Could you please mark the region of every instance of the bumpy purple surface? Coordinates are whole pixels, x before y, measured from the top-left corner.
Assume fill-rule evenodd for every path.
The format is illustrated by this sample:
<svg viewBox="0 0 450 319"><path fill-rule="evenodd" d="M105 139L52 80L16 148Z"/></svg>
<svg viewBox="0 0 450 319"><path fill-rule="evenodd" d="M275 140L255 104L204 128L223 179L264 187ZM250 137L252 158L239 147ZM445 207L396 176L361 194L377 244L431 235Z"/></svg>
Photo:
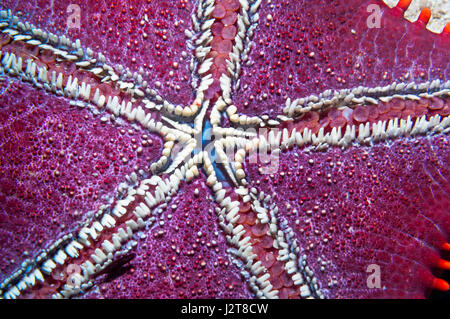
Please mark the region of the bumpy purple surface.
<svg viewBox="0 0 450 319"><path fill-rule="evenodd" d="M48 248L48 244L63 233L70 232L89 218L85 212L94 211L111 199L118 184L125 180L125 176L133 172L135 166L144 168L160 156L161 139L155 135L137 131L125 121L120 126L101 122L101 117L93 115L89 110L81 110L68 104L65 100L34 89L27 85L15 81L8 85L4 82L0 84L4 93L0 97L0 115L3 124L0 133L3 148L0 154L1 178L0 194L1 210L0 248L2 258L0 279L17 268L24 259L33 256L41 249ZM140 146L143 152L137 151Z"/></svg>
<svg viewBox="0 0 450 319"><path fill-rule="evenodd" d="M351 298L357 296L365 298L383 297L404 298L423 297L433 278L431 271L439 257L438 251L450 232L449 194L450 190L446 177L450 172L447 164L450 160L448 139L440 137L434 137L395 142L389 145L354 148L344 151L336 149L325 153L289 151L280 155L280 169L277 174L261 176L256 165L248 165L247 169L254 188L272 195L283 217L294 231L295 235L301 246L306 248L309 263L313 266L321 286L331 298ZM368 289L366 283L366 269L369 264L379 264L382 270L384 286L382 290Z"/></svg>
<svg viewBox="0 0 450 319"><path fill-rule="evenodd" d="M327 297L423 297L432 283L434 266L439 256L440 243L450 240L449 183L449 139L445 136L401 141L370 147L351 147L345 151L333 149L320 153L309 153L297 148L281 153L280 170L272 176L259 176L258 166L246 165L245 170L252 186L274 196L282 217L293 229L302 249L308 249L308 259ZM119 183L138 166L145 168L159 158L162 146L161 138L126 124L103 123L100 117L70 105L63 99L12 80L0 83L0 136L1 144L0 165L0 281L17 268L22 260L34 255L56 238L75 229L113 196ZM397 79L406 81L405 73L411 70L408 80L423 81L437 79L449 80L448 39L412 25L383 7L383 28L366 29L368 0L340 1L329 5L328 1L272 1L272 5L263 2L260 11L261 22L256 30L250 57L251 65L243 67L240 88L232 98L239 112L249 115L281 114L287 96L293 99L332 89L362 86L383 86ZM211 193L203 176L192 183L183 183L155 225L134 235L137 242L126 267L98 276L95 280L96 286L83 297L92 298L248 298L253 296L238 267L232 263L224 235L218 224ZM159 93L173 103L188 105L192 98L189 66L190 52L185 43L184 30L191 28L190 14L196 9L192 1L83 1L79 4L83 13L81 30L66 30L66 1L37 2L5 0L0 6L22 13L23 18L44 29L80 39L83 45L104 53L111 64L119 63L137 72L141 66L147 73L144 77L152 88L160 81ZM365 289L365 266L371 261L382 266L389 289L377 291ZM149 22L142 26L140 22L146 13ZM143 152L136 152L145 139ZM335 280L346 284L342 286L333 285Z"/></svg>
<svg viewBox="0 0 450 319"><path fill-rule="evenodd" d="M328 89L342 89L361 86L372 87L389 85L396 79L403 81L425 81L437 78L449 80L450 70L447 57L450 49L449 41L441 35L434 34L422 27L413 25L380 2L363 0L348 1L344 0L332 1L320 0L316 1L272 1L271 5L262 5L260 11L261 21L255 33L250 59L252 63L251 67L243 69L240 88L234 98L237 107L242 113L254 115L267 114L280 114L284 106L287 96L293 99L321 93ZM382 15L381 28L367 28L367 21L372 13L367 10L369 4L378 4ZM270 14L271 20L266 19ZM407 78L404 76L411 71Z"/></svg>
<svg viewBox="0 0 450 319"><path fill-rule="evenodd" d="M99 288L85 296L89 298L187 298L248 298L252 296L246 283L242 282L238 268L232 262L226 251L228 247L225 237L216 220L213 199L210 194L210 190L205 186L205 178L203 177L194 182L182 184L178 194L169 202L158 220L164 227L157 226L141 231L141 239L133 252L136 256L130 264L131 269L125 274L117 278L99 278ZM198 196L194 193L198 189Z"/></svg>

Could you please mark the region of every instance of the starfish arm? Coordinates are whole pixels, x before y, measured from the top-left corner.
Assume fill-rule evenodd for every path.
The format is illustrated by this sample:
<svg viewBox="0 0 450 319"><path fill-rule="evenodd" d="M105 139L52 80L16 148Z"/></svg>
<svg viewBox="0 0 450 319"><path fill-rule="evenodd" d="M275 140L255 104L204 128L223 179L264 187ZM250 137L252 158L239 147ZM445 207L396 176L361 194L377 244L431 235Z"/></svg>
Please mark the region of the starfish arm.
<svg viewBox="0 0 450 319"><path fill-rule="evenodd" d="M127 122L109 124L88 110L70 107L66 100L42 90L34 90L31 86L15 80L0 81L2 89L2 119L1 140L2 182L10 191L2 190L2 216L10 216L10 222L1 229L1 251L6 261L2 267L2 279L15 268L19 267L20 260L35 256L36 250L45 248L46 244L75 227L86 219L113 194L121 181L125 180L126 176L145 175L150 169L148 164L158 158L162 143L159 137L148 132L138 133L133 125ZM34 227L23 227L30 222ZM22 195L18 196L19 188Z"/></svg>
<svg viewBox="0 0 450 319"><path fill-rule="evenodd" d="M448 64L445 57L449 49L448 35L444 34L435 34L425 29L422 22L411 23L402 18L403 11L388 8L381 1L374 3L363 0L339 2L328 8L325 2L298 2L286 9L281 1L262 5L258 12L262 18L256 29L249 61L253 64L248 68L244 68L240 77L240 89L234 93L233 101L238 108L238 112L249 116L265 114L272 118L280 114L288 97L293 101L308 96L318 96L320 92L348 90L355 90L361 86L370 88L387 86L395 82L408 84L412 82L418 84L439 79L443 83L448 80ZM380 25L375 27L369 22L376 18ZM335 22L332 17L336 17L341 22ZM261 104L268 105L262 109Z"/></svg>
<svg viewBox="0 0 450 319"><path fill-rule="evenodd" d="M376 105L381 102L387 103L394 99L411 100L430 99L433 97L444 99L448 97L450 93L450 81L443 83L438 79L430 82L424 82L417 84L413 82L407 83L399 83L395 82L386 86L370 88L364 87L358 87L351 90L346 89L337 91L327 90L317 96L313 95L306 97L292 100L288 98L283 112L286 116L279 115L276 119L286 119L287 116L294 119L310 111L323 111L332 108L338 108L344 106L354 108L359 105Z"/></svg>
<svg viewBox="0 0 450 319"><path fill-rule="evenodd" d="M142 81L132 82L123 82L111 66L105 63L102 53L95 58L91 50L83 50L79 40L73 43L65 37L58 37L54 34L43 31L27 23L27 27L15 17L3 10L2 14L8 22L4 22L2 29L3 38L2 50L0 54L2 65L2 73L17 77L23 81L30 82L37 87L71 99L71 104L81 107L89 106L100 111L106 110L118 117L124 117L154 131L159 117L159 111L154 103L148 99L143 91ZM154 100L165 106L169 103L158 98ZM50 41L44 44L42 37L56 40L56 42Z"/></svg>
<svg viewBox="0 0 450 319"><path fill-rule="evenodd" d="M262 158L256 164L250 152L243 166L249 189L255 188L255 192L269 194L278 207L280 215L292 229L301 251L316 276L318 285L324 296L333 298L358 295L367 297L422 296L439 281L430 272L439 260L439 251L448 238L448 215L443 207L448 200L446 157L441 155L446 153L447 143L445 137L438 135L424 138L418 135L394 140L388 144L384 142L368 146L349 145L345 151L334 148L318 151L314 144L295 144L289 148L285 145L275 146L276 168L272 169ZM389 268L391 273L384 273L382 289L374 289L365 276L366 268L378 265L384 272ZM351 253L346 261L340 262L333 258L339 256L332 251L341 244L346 245ZM361 200L358 205L353 199L342 200L335 196L338 192L342 195L348 192ZM410 226L396 228L404 217L404 211L408 212ZM343 223L331 221L341 214L351 216ZM381 177L376 182L365 179L373 168L376 173L371 177ZM391 192L396 194L391 204L382 197ZM430 148L423 158L414 149ZM426 228L426 234L415 227L420 224ZM415 249L402 250L403 245L413 245ZM365 219L364 223L355 222L357 215ZM345 235L343 224L353 234ZM355 168L351 172L341 168L348 166ZM399 266L392 265L391 253ZM405 159L396 154L406 154L412 154ZM417 281L417 285L405 284L412 280ZM373 166L390 166L383 170ZM354 161L362 156L364 163ZM412 201L414 206L406 208ZM394 238L398 238L398 243L394 244ZM413 139L407 143L404 139ZM263 143L261 138L258 147ZM353 176L358 178L352 181Z"/></svg>
<svg viewBox="0 0 450 319"><path fill-rule="evenodd" d="M52 290L52 297L60 298L67 297L84 292L92 286L92 280L118 259L127 254L130 249L127 244L135 232L154 223L155 218L152 214L152 210L161 203L166 202L177 192L180 182L185 179L190 181L199 174L195 164L187 163L171 175L166 177L153 176L138 182L136 174L131 175L130 181L137 186L131 186L112 204L101 209L92 220L81 226L75 231L50 245L49 249L39 253L35 261L28 262L21 270L13 274L1 284L3 296L7 298L15 298L19 296L16 292L39 295L39 289L48 293ZM72 276L74 269L82 270Z"/></svg>
<svg viewBox="0 0 450 319"><path fill-rule="evenodd" d="M191 59L189 66L192 76L191 74L192 79L200 78L208 71L211 66L212 58L206 58L206 56L211 50L210 43L212 39L211 26L215 19L211 17L211 14L215 8L214 1L199 1L196 12L193 12L191 16L192 20L193 28L192 32L188 30L185 31L186 35L188 38L188 46L194 53ZM193 82L192 85L193 89L199 88L203 84L197 84Z"/></svg>
<svg viewBox="0 0 450 319"><path fill-rule="evenodd" d="M189 83L190 79L189 70L184 66L190 55L186 45L185 29L191 28L190 13L193 8L193 3L189 2L175 4L169 1L131 3L127 2L113 3L97 2L89 0L80 1L75 4L69 4L65 1L54 1L50 3L39 3L38 7L27 1L11 1L7 0L2 2L2 8L11 9L18 13L22 12L29 16L28 22L59 35L64 34L79 40L94 51L108 53L109 64L123 66L118 75L132 82L139 79L147 84L147 88L153 90L152 97L160 96L175 106L188 104L192 93Z"/></svg>
<svg viewBox="0 0 450 319"><path fill-rule="evenodd" d="M78 49L75 55L68 57L57 47L71 42L64 37L61 45L38 44L37 40L32 38L27 41L33 41L26 50L34 52L27 61L26 69L22 64L22 58L11 52L6 52L3 57L2 62L4 72L10 75L17 76L22 80L32 82L36 87L45 89L58 95L63 95L71 100L71 104L81 107L88 106L93 107L95 112L106 109L116 117L123 116L126 120L135 122L144 128L162 134L165 139L165 144L162 159L152 164L152 170L157 171L166 164L173 146L173 139L167 139L166 135L174 132L159 122L161 108L157 108L155 103L150 101L136 85L141 87L142 81L133 82L122 82L110 66L102 62L98 63L94 57L90 60L93 64L84 59L87 54L81 49L80 40L72 45ZM55 59L62 63L68 63L75 67L75 71L84 76L83 82L79 83L77 76L69 75L63 71L57 75L57 71L52 71L52 76L47 75L54 64L48 60ZM31 34L27 37L38 36L46 32L29 25L30 29L24 31ZM17 33L14 37L14 42L10 49L18 48L25 35ZM44 62L35 57L41 55L42 50L53 50L52 56L47 56ZM19 27L20 23L16 23L17 18L2 11L10 23ZM163 110L172 109L167 101L163 101L158 97ZM9 38L14 33L19 31L12 29L6 29L6 24L3 31L7 33ZM48 37L58 39L56 35L49 33ZM175 136L182 140L183 136L176 132ZM92 71L92 77L85 75ZM41 68L35 64L40 62ZM18 36L23 36L19 40ZM104 61L104 57L99 59ZM6 43L10 40L5 39Z"/></svg>
<svg viewBox="0 0 450 319"><path fill-rule="evenodd" d="M234 44L232 50L229 55L229 60L227 60L227 68L229 75L222 75L221 84L222 92L224 93L226 101L230 101L230 95L234 90L238 90L240 86L240 77L242 64L250 65L249 58L249 54L252 48L252 40L254 32L258 25L259 17L258 11L262 1L260 0L256 0L254 1L243 1L240 3L241 9L237 17L237 28L235 31ZM227 32L227 30L221 32ZM233 86L231 81L233 81Z"/></svg>
<svg viewBox="0 0 450 319"><path fill-rule="evenodd" d="M253 149L252 152L277 152L291 148L295 145L301 147L312 147L311 150L319 151L323 151L330 147L339 147L344 149L350 146L372 146L386 141L418 136L425 135L429 136L442 134L447 135L449 132L450 120L450 116L442 117L438 114L430 117L424 115L416 118L413 122L409 116L405 119L393 119L356 125L348 125L344 128L339 127L335 127L330 131L325 133L323 127L314 133L307 127L302 125L300 130L295 127L291 130L284 128L281 130L276 127L264 132L253 140L253 145L257 145L259 149Z"/></svg>
<svg viewBox="0 0 450 319"><path fill-rule="evenodd" d="M278 207L271 202L270 196L262 192L258 193L253 187L251 191L243 180L246 176L240 176L240 186L231 187L215 182L217 178L213 169L209 157L205 155L205 167L207 171L209 184L214 192L216 201L220 205L216 209L220 225L226 234L227 241L233 248L229 251L245 271L244 276L257 297L273 298L302 297L322 297L313 274L303 257L298 255L299 249L296 241L292 237L293 232L278 214ZM236 154L236 163L243 160L243 154L238 150ZM283 225L281 230L279 225Z"/></svg>
<svg viewBox="0 0 450 319"><path fill-rule="evenodd" d="M132 251L133 259L126 265L128 269L119 276L117 270L107 272L99 276L94 280L96 289L91 289L81 297L88 298L246 298L251 298L255 295L249 288L243 276L243 269L238 266L236 260L229 255L230 247L222 230L218 224L218 220L215 210L217 206L207 185L205 175L199 169L199 175L189 182L181 181L178 192L173 195L171 199L154 209L155 223L139 232L134 236L135 244Z"/></svg>
<svg viewBox="0 0 450 319"><path fill-rule="evenodd" d="M352 90L326 91L320 95L297 99L293 101L288 98L284 111L288 116L278 115L276 119L267 119L259 125L270 130L283 131L283 137L279 139L285 145L295 143L311 142L315 145L325 143L318 148L327 147L331 138L333 145L348 146L350 141L356 140L360 143L368 143L400 136L421 134L446 132L449 111L448 100L449 92L448 81L442 84L440 80L418 84L412 83L393 83L384 87L369 88L359 87ZM340 132L345 133L343 138Z"/></svg>
<svg viewBox="0 0 450 319"><path fill-rule="evenodd" d="M354 147L359 143L366 146L368 140L372 143L386 141L387 139L412 138L425 134L440 134L448 131L449 117L444 118L440 123L440 115L432 117L428 122L424 115L413 124L409 118L399 125L398 121L391 120L388 125L380 122L380 127L374 124L372 134L368 139L370 126L366 124L367 133L361 125L359 129L359 135L355 135L355 127L351 128L347 125L347 131L341 139L340 131L334 130L331 134L323 135L323 128L316 135L306 128L303 133L288 132L286 128L282 131L270 131L267 138L263 135L255 139L245 141L235 137L220 140L221 146L216 146L216 150L225 164L225 171L233 182L237 193L248 196L250 187L253 193L252 198L264 199L270 206L270 195L266 199L264 192L259 193L255 188L251 188L255 181L247 182L244 166L245 157L251 165L259 164L259 174L274 176L279 175L280 160L282 151L290 153L292 148L301 147L313 151L322 151L333 145L347 148ZM293 275L291 279L300 285L300 294L291 288L292 283L287 284L281 293L283 298L303 296L301 297L323 297L317 278L313 277L314 271L307 264L307 255L303 254L301 258L297 257L287 264L286 271ZM238 215L229 207L216 210L222 217L222 221L227 217L227 221L241 219L244 214ZM224 199L225 193L216 181L216 177L210 168L210 180L220 204ZM240 242L235 237L233 242L230 237L237 234L230 232L234 229L242 230L235 225L228 226L224 223L220 225L230 233L228 240L232 244L246 248L247 240ZM273 282L278 288L278 275L267 275L268 282L264 284L264 288L270 287L264 292L269 294L274 285L268 283ZM224 151L218 151L223 148L223 144L233 148L237 145L238 149L234 153L234 162L229 162L230 155L226 155ZM250 284L256 295L268 297L259 286L255 285L256 277ZM289 234L290 243L295 236L293 230L283 221L285 235ZM423 266L412 257L400 257L421 269ZM390 286L387 293L394 295L402 295L404 291ZM424 242L415 232L406 234L412 241ZM432 220L429 226L435 232L440 233L443 229ZM391 232L395 232L397 237L405 235L387 224L384 227ZM427 278L424 282L432 287L440 279ZM418 211L417 216L428 222L430 218L423 212ZM438 183L442 183L441 178L446 179L438 169L438 178L432 178ZM259 218L268 217L260 207L257 211ZM243 266L247 263L248 268L252 265L240 253L235 255L244 259ZM271 205L271 216L278 213L278 207ZM279 293L278 289L275 293L273 290L269 297L275 297ZM291 268L294 264L301 271L295 272ZM265 269L259 269L264 274L273 274ZM252 210L260 206L252 202ZM438 220L443 221L443 216L435 216ZM363 294L366 293L362 288L359 293ZM297 244L297 240L293 240L295 248ZM304 248L299 247L296 251L298 252ZM352 294L358 292L352 288ZM266 161L269 153L270 161ZM259 257L264 258L265 252ZM328 286L333 287L329 280ZM243 202L249 201L249 196ZM444 193L447 190L440 188ZM252 275L251 270L248 278ZM228 205L230 201L225 201ZM279 220L279 216L274 220ZM289 251L294 251L291 247ZM304 279L309 277L309 281ZM263 223L268 221L264 219ZM439 241L437 247L440 247Z"/></svg>

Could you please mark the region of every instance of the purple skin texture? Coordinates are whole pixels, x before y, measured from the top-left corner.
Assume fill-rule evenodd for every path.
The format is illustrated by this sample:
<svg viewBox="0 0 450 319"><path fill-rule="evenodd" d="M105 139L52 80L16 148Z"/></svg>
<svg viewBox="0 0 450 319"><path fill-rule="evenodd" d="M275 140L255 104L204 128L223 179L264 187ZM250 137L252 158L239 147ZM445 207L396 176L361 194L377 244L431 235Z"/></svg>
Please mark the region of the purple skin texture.
<svg viewBox="0 0 450 319"><path fill-rule="evenodd" d="M244 160L243 167L249 186L270 195L279 210L280 220L291 228L301 252L307 253L307 263L314 273L323 296L329 298L425 298L435 287L442 272L441 261L446 258L443 246L450 241L450 155L448 135L440 134L431 136L405 137L368 146L352 145L344 149L331 147L318 153L298 146L281 151L277 173L261 175L260 165ZM64 235L78 232L102 206L114 204L122 182L131 174L141 169L151 178L150 166L161 157L165 140L159 134L147 131L122 119L115 120L69 104L68 100L3 74L0 83L0 283L17 270L25 259L32 259ZM275 117L282 114L288 97L293 100L325 91L359 87L381 87L395 82L449 80L450 35L432 33L419 23L412 24L403 18L399 9L390 9L380 1L381 28L367 28L369 0L303 1L274 1L269 5L264 0L259 9L260 20L255 30L247 64L242 64L239 88L231 93L238 114ZM91 279L93 285L77 297L89 298L253 298L257 296L229 251L231 247L219 223L213 191L207 184L205 169L199 169L199 176L191 181L182 181L176 194L162 207L156 208L155 222L134 233L127 254ZM132 73L142 71L142 78L163 97L176 105L190 105L195 99L189 62L193 52L186 39L185 30L192 30L191 14L195 14L198 3L191 1L78 1L82 13L79 29L67 29L67 1L41 1L3 0L0 6L41 29L81 41L82 46L104 54L111 66L124 65ZM52 274L39 289L28 289L22 298L48 298L63 285L63 280ZM367 265L378 264L382 271L382 288L367 288ZM280 291L282 297L299 297L291 294L292 282L288 280ZM442 110L432 114L448 115L448 98ZM77 265L90 256L81 255Z"/></svg>

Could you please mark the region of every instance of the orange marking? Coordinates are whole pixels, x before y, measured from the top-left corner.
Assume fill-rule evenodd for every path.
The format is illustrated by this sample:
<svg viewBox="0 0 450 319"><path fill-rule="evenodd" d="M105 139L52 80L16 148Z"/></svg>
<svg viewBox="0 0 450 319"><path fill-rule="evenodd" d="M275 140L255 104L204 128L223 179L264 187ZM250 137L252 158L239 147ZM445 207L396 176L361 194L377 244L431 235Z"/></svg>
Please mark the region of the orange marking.
<svg viewBox="0 0 450 319"><path fill-rule="evenodd" d="M398 8L404 11L406 11L411 3L413 1L411 0L400 0L396 6L396 8Z"/></svg>
<svg viewBox="0 0 450 319"><path fill-rule="evenodd" d="M448 283L444 280L439 278L434 278L433 282L432 283L431 288L434 289L445 292L446 291L448 291L450 287Z"/></svg>
<svg viewBox="0 0 450 319"><path fill-rule="evenodd" d="M443 244L442 247L443 250L450 251L450 243L447 243L447 242Z"/></svg>
<svg viewBox="0 0 450 319"><path fill-rule="evenodd" d="M428 8L423 8L421 12L417 21L419 21L424 24L426 25L429 21L431 17L431 10Z"/></svg>
<svg viewBox="0 0 450 319"><path fill-rule="evenodd" d="M444 259L439 259L436 266L439 268L446 270L450 270L450 261L442 260Z"/></svg>
<svg viewBox="0 0 450 319"><path fill-rule="evenodd" d="M445 34L450 35L450 22L448 22L445 26L442 33Z"/></svg>

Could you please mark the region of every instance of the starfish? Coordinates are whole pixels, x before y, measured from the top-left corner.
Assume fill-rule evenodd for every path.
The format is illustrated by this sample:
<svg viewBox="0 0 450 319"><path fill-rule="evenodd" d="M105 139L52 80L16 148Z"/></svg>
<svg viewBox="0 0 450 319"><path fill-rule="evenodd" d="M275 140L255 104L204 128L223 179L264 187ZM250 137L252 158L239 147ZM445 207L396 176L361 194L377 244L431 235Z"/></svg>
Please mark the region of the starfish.
<svg viewBox="0 0 450 319"><path fill-rule="evenodd" d="M0 7L0 37L2 124L2 170L0 247L2 256L0 294L5 298L138 297L169 298L196 297L322 298L425 297L431 289L448 290L448 283L438 276L450 266L444 255L449 249L449 133L450 119L448 68L449 26L436 35L425 28L432 12L425 8L414 24L401 18L411 1L400 1L395 8L365 0L334 1L331 8L326 1L303 2L247 0L200 0L194 3L183 1L150 1L146 4L88 1L76 6L59 1L34 9L27 2L7 1Z"/></svg>

